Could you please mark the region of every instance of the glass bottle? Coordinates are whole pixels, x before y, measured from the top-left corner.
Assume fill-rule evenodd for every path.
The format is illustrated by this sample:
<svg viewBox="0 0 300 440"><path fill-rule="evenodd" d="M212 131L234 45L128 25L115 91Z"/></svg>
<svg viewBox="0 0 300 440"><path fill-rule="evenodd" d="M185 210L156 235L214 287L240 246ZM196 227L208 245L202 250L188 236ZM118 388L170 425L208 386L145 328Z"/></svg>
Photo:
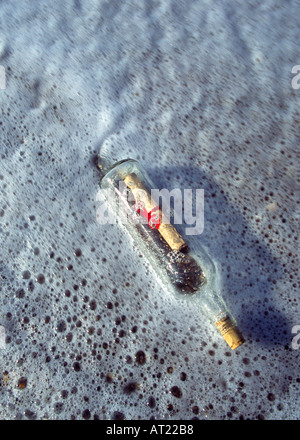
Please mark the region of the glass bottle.
<svg viewBox="0 0 300 440"><path fill-rule="evenodd" d="M112 214L125 228L137 243L140 249L163 279L164 284L179 298L183 298L192 302L195 307L199 307L219 331L232 350L238 347L244 343L244 339L220 294L220 278L216 266L203 246L199 244L197 240L185 237L179 233L179 227L173 224L170 217L166 216L159 205L159 201L152 199L152 191L155 187L145 170L135 159L125 159L115 163L104 157L99 157L97 165L101 172L100 188L105 191L106 198L112 210Z"/></svg>

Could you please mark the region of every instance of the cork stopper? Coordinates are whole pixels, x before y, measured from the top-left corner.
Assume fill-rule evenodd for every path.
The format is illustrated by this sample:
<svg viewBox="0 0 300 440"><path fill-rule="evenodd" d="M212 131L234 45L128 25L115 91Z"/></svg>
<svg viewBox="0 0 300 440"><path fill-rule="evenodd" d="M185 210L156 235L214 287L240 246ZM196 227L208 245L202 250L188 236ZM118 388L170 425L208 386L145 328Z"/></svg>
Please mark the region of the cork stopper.
<svg viewBox="0 0 300 440"><path fill-rule="evenodd" d="M232 321L229 317L230 316L226 316L215 323L218 329L222 335L224 339L228 344L232 350L234 350L245 342L245 340L243 336L238 328Z"/></svg>

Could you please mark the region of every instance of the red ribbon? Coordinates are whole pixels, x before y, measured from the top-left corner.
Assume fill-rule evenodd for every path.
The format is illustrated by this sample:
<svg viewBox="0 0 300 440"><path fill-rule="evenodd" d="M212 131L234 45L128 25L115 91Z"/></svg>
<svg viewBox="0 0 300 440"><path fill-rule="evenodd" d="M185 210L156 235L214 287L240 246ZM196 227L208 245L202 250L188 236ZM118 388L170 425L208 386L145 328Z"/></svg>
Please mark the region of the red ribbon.
<svg viewBox="0 0 300 440"><path fill-rule="evenodd" d="M142 216L148 220L148 225L153 229L159 229L159 228L161 224L161 212L159 206L154 207L151 211L148 212L145 207L144 203L140 201L136 203L135 208L136 206L136 211Z"/></svg>

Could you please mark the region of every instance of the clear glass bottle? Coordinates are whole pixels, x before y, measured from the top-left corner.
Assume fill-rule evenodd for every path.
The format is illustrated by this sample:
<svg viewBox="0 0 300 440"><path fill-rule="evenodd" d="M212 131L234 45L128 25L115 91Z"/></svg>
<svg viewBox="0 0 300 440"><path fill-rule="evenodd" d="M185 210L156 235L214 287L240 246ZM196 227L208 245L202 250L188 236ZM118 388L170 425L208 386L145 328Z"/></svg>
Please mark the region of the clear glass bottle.
<svg viewBox="0 0 300 440"><path fill-rule="evenodd" d="M234 349L243 344L244 339L220 294L220 280L216 266L205 250L193 236L185 237L179 232L180 228L164 215L158 201L153 199L151 190L155 188L148 175L141 165L133 159L127 159L113 163L105 157L99 157L98 166L101 172L100 188L105 191L106 198L113 209L113 214L135 240L143 253L163 279L164 283L168 289L173 291L175 296L189 300L205 314L216 327L230 347Z"/></svg>

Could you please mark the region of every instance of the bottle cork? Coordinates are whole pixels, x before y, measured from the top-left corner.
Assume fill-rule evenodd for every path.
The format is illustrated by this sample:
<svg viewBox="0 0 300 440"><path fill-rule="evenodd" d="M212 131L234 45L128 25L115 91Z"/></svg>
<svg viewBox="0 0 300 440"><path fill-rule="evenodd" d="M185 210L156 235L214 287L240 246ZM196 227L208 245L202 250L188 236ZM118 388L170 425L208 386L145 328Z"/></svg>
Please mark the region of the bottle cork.
<svg viewBox="0 0 300 440"><path fill-rule="evenodd" d="M156 205L152 199L150 194L139 179L136 174L132 173L126 176L124 180L128 187L132 192L136 202L139 206L143 206L148 214L155 213L156 218L158 219L157 229L168 244L172 250L178 250L182 252L187 252L188 247L184 240L172 224L168 223L160 208Z"/></svg>
<svg viewBox="0 0 300 440"><path fill-rule="evenodd" d="M216 325L218 329L222 335L224 339L228 344L232 350L233 350L242 345L245 341L245 340L243 336L238 328L233 322L228 315L223 318L216 322Z"/></svg>

